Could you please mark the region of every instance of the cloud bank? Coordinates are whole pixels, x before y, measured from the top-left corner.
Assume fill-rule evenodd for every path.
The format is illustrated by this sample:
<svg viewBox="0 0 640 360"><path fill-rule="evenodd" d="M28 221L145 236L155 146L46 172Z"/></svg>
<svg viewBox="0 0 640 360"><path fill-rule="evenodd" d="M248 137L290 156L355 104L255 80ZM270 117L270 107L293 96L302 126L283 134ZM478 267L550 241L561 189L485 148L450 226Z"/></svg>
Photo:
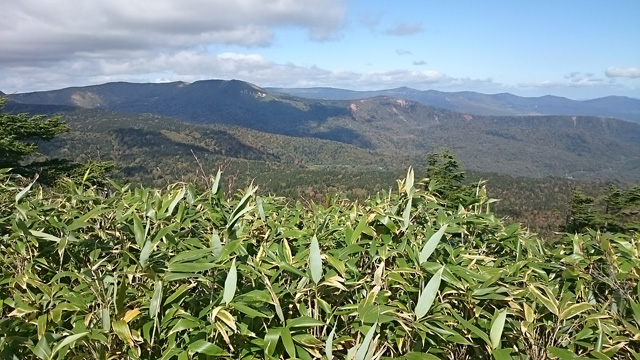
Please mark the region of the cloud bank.
<svg viewBox="0 0 640 360"><path fill-rule="evenodd" d="M640 68L632 67L625 68L615 67L610 67L606 69L605 74L607 77L614 78L618 77L627 78L640 78Z"/></svg>
<svg viewBox="0 0 640 360"><path fill-rule="evenodd" d="M165 51L180 50L219 44L231 44L249 47L268 46L274 39L274 31L284 27L295 27L304 30L312 41L324 41L337 37L345 21L346 8L340 0L318 0L322 3L311 7L305 2L293 0L245 0L239 1L217 0L164 0L144 1L110 0L81 1L71 0L16 0L3 3L0 15L0 63L3 67L65 60L74 57L118 57L122 52L145 50Z"/></svg>

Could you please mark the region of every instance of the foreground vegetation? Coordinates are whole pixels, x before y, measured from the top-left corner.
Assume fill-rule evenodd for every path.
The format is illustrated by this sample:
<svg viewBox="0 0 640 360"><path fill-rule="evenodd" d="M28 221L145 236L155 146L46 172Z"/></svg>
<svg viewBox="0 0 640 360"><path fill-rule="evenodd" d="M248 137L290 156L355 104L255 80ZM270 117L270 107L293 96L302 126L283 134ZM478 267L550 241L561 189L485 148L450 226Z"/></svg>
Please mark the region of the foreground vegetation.
<svg viewBox="0 0 640 360"><path fill-rule="evenodd" d="M219 172L203 192L184 182L161 189L112 185L105 189L82 181L64 181L52 190L45 190L5 171L0 174L0 359L202 359L221 356L235 358L317 358L374 359L404 357L408 359L469 358L572 359L640 359L640 240L637 235L590 232L568 235L549 245L516 224L507 225L491 213L491 202L481 181L465 199L441 199L442 185L432 179L415 182L412 170L393 192L381 192L361 203L329 197L324 205L293 203L277 197L257 195L254 185L231 196L225 196Z"/></svg>

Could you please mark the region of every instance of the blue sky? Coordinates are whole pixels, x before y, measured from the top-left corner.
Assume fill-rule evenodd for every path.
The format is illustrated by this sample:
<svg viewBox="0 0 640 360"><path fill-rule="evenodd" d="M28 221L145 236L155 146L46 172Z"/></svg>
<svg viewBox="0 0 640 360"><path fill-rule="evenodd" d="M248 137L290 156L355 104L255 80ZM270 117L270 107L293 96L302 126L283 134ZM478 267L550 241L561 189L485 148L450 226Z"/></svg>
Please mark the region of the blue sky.
<svg viewBox="0 0 640 360"><path fill-rule="evenodd" d="M0 90L7 93L43 90L116 81L154 82L165 81L192 81L215 78L245 80L261 86L297 87L326 86L365 90L405 86L446 91L508 92L524 96L558 95L576 99L592 98L610 95L640 96L640 0L598 1L455 1L255 0L157 0L153 1L101 0L78 2L74 0L12 0L0 14Z"/></svg>

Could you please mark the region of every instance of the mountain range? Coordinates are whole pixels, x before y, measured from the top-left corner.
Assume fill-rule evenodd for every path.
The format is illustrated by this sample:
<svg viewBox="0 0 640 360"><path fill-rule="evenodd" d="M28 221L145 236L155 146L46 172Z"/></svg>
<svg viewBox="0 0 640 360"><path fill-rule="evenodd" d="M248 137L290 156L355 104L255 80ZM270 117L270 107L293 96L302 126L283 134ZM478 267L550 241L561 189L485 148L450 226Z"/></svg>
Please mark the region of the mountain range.
<svg viewBox="0 0 640 360"><path fill-rule="evenodd" d="M493 94L485 94L474 92L444 92L433 90L422 91L406 87L373 91L356 91L324 87L313 88L266 88L268 91L315 99L338 100L355 100L381 96L396 97L419 102L426 105L469 114L492 116L543 115L573 115L611 117L640 123L640 99L621 96L610 96L588 100L579 101L557 96L522 97L507 93Z"/></svg>
<svg viewBox="0 0 640 360"><path fill-rule="evenodd" d="M633 114L638 112L637 99L612 97L580 102L555 97L521 98L510 94L488 95L473 93L443 93L403 88L378 92L357 92L335 89L266 89L238 80L207 80L191 83L179 82L155 84L114 83L41 92L8 95L7 109L17 111L58 112L71 119L72 133L62 138L91 148L90 137L98 137L109 149L101 152L108 155L116 147L124 149L147 146L156 150L145 153L152 157L161 149L184 153L193 147L206 153L264 161L301 161L310 165L375 165L376 160L384 167L424 161L427 152L443 147L452 148L467 169L538 177L549 176L636 181L640 178L640 124L607 117L617 113ZM68 154L75 157L83 146L78 146ZM427 98L433 99L436 106L424 105ZM301 90L306 97L284 94L285 90L299 95ZM333 100L338 97L358 97L350 100ZM532 111L538 109L537 115L521 115ZM539 115L548 112L567 115ZM323 99L308 98L312 94ZM619 106L604 106L616 102ZM460 111L447 109L457 106Z"/></svg>

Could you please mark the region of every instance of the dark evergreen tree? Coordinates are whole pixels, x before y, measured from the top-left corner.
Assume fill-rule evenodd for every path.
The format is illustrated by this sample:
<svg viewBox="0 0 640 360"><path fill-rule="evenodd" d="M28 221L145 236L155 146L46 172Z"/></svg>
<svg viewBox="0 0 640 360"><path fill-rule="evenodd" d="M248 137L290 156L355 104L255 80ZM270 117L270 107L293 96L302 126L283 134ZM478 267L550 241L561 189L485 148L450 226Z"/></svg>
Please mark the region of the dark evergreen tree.
<svg viewBox="0 0 640 360"><path fill-rule="evenodd" d="M456 206L460 205L465 206L471 205L476 201L475 192L475 187L470 185L463 185L466 176L454 154L450 150L446 148L440 151L429 153L427 156L427 181L426 185L429 190L445 200L450 205Z"/></svg>
<svg viewBox="0 0 640 360"><path fill-rule="evenodd" d="M5 168L24 169L26 164L23 161L27 156L37 154L37 142L42 140L46 141L52 139L56 136L69 130L68 126L63 122L59 116L53 117L48 117L44 115L30 115L25 113L17 114L9 114L3 112L5 100L0 97L0 168Z"/></svg>
<svg viewBox="0 0 640 360"><path fill-rule="evenodd" d="M593 208L595 203L595 198L587 195L579 189L575 188L571 192L571 198L569 203L568 212L564 228L564 231L572 233L575 232L580 232L588 228L597 228L596 217L595 212Z"/></svg>

